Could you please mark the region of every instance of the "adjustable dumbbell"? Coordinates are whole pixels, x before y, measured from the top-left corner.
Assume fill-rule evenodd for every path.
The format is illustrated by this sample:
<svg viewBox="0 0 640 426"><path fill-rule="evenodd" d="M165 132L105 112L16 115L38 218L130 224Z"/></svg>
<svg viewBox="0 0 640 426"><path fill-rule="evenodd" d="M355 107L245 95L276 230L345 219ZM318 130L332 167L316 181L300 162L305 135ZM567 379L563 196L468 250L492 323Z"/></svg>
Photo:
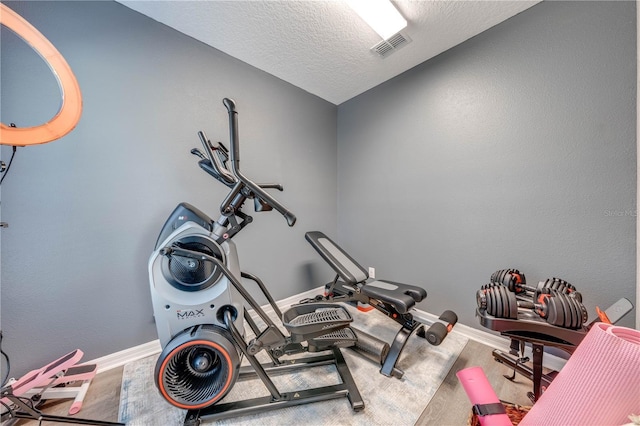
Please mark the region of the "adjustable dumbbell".
<svg viewBox="0 0 640 426"><path fill-rule="evenodd" d="M588 315L586 309L578 299L567 294L550 289L546 289L546 292L539 294L535 302L519 302L518 306L524 308L533 309L540 317L544 319L550 324L564 328L577 329L581 327L587 320Z"/></svg>
<svg viewBox="0 0 640 426"><path fill-rule="evenodd" d="M581 293L577 291L573 285L562 279L556 278L554 277L538 283L537 289L534 293L535 297L538 298L540 294L546 293L550 290L559 292L570 296L574 298L579 302L582 302L582 298Z"/></svg>
<svg viewBox="0 0 640 426"><path fill-rule="evenodd" d="M518 315L518 308L531 309L548 323L555 326L572 329L579 329L587 320L587 312L583 305L575 298L555 290L548 290L548 293L542 293L535 302L521 301L517 300L515 294L509 291L506 286L494 283L482 287L476 294L477 304L480 309L485 309L487 313L498 318L517 319Z"/></svg>
<svg viewBox="0 0 640 426"><path fill-rule="evenodd" d="M542 281L535 287L527 286L525 275L521 273L516 269L504 269L494 272L491 276L491 281L505 286L511 291L517 294L523 293L527 291L533 293L533 297L537 300L540 294L548 293L548 290L553 290L573 296L580 302L582 301L581 295L573 285L564 280L557 278L553 278Z"/></svg>
<svg viewBox="0 0 640 426"><path fill-rule="evenodd" d="M476 296L477 304L480 309L486 309L487 313L498 318L517 319L518 309L517 301L515 298L515 294L510 292L504 285L493 282L482 286L480 290L478 290Z"/></svg>

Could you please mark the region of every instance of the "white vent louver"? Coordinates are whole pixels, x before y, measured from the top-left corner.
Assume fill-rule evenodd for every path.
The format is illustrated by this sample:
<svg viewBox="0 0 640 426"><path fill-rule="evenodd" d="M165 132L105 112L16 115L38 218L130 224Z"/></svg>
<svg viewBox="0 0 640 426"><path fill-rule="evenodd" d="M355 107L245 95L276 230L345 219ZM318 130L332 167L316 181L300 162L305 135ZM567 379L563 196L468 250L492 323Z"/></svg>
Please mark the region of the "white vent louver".
<svg viewBox="0 0 640 426"><path fill-rule="evenodd" d="M412 40L408 37L399 32L387 39L382 41L371 48L371 51L375 53L383 58L387 57L396 51L408 44Z"/></svg>

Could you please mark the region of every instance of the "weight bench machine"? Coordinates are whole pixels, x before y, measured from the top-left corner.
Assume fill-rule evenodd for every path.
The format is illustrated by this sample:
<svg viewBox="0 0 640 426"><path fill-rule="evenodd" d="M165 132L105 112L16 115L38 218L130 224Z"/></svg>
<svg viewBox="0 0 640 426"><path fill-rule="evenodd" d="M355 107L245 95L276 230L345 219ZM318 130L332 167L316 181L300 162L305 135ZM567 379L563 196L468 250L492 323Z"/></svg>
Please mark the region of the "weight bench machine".
<svg viewBox="0 0 640 426"><path fill-rule="evenodd" d="M427 297L425 288L383 280L368 281L369 277L368 272L326 235L318 231L312 231L305 234L305 238L336 273L334 281L326 285L324 297L320 295L313 299L307 299L300 302L305 303L324 301L328 302L363 303L371 306L402 326L397 333L391 346L359 330L355 330L359 341L351 348L382 364L380 371L383 375L402 378L404 372L395 366L409 337L415 332L421 337L425 338L433 345L440 345L457 321L457 315L451 311L445 311L435 323L426 331L423 324L414 319L410 311L416 304Z"/></svg>
<svg viewBox="0 0 640 426"><path fill-rule="evenodd" d="M564 294L576 293L574 287L562 280L556 278L540 282L536 288L526 286L523 275L516 270L501 270L492 275L492 283L484 286L478 291L476 315L482 326L498 332L510 339L510 350L508 354L496 349L492 353L495 360L513 369L513 376L503 376L512 381L517 372L533 381L533 392L528 392L527 396L535 403L557 374L557 372L543 373L543 364L544 346L553 347L572 354L596 321L586 324L586 310L581 314L585 317L576 319L581 312L572 311L571 304L566 301L571 297ZM535 299L545 294L550 294L557 290L564 291L562 283L571 287L563 294L555 294L558 302L551 304L557 312L556 318L550 317L542 318L539 311L544 306L537 305L534 310L524 291L533 292ZM597 309L599 322L615 323L634 308L628 300L623 298L603 312ZM526 365L530 358L524 356L524 349L527 342L532 345L532 368ZM517 283L508 274L521 277ZM555 288L560 283L560 289ZM515 292L521 294L516 297ZM584 309L580 301L579 306Z"/></svg>
<svg viewBox="0 0 640 426"><path fill-rule="evenodd" d="M12 420L23 419L39 420L64 423L71 423L93 425L125 425L121 423L117 423L95 420L44 414L33 405L42 400L53 399L74 398L74 402L69 410L69 414L75 414L80 411L84 397L91 381L96 373L96 364L76 365L83 356L83 352L77 349L39 369L33 370L17 380L11 380L0 391L0 402L6 410L1 415L1 421L13 424ZM68 386L75 382L81 382L76 386Z"/></svg>

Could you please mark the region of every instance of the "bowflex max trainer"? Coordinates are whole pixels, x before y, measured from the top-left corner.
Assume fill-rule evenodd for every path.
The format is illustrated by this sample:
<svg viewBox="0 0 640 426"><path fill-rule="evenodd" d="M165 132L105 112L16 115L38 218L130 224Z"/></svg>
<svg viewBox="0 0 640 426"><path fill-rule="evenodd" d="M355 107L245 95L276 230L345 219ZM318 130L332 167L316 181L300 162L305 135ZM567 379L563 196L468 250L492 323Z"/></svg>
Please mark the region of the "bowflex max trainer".
<svg viewBox="0 0 640 426"><path fill-rule="evenodd" d="M551 383L557 372L543 373L543 362L544 346L557 348L572 354L595 322L587 324L588 314L582 302L582 296L573 285L559 278L553 278L541 281L535 287L527 285L525 276L516 269L503 269L491 274L490 283L483 285L476 295L477 305L476 315L479 319L482 326L499 332L511 340L510 353L506 354L499 350L494 350L493 355L495 360L513 368L513 375L504 377L513 381L516 372L533 381L533 392L528 393L529 398L534 402L539 398L543 390ZM615 323L634 307L624 297L603 312L597 309L599 322ZM529 358L524 356L524 350L527 343L532 345L532 368L527 365Z"/></svg>
<svg viewBox="0 0 640 426"><path fill-rule="evenodd" d="M231 189L219 208L221 213L217 220L213 220L196 208L186 203L179 204L163 227L149 261L150 289L158 334L162 349L154 373L155 383L164 399L176 407L188 410L184 425L199 425L201 419L217 420L325 400L347 397L354 412L364 409L364 402L339 348L353 345L358 340L349 326L353 319L343 307L327 303L296 304L282 313L259 278L241 271L235 246L231 239L253 220L240 210L246 200L253 199L256 212L275 210L284 216L289 226L295 225L296 217L263 189L268 188L283 190L279 184L256 184L241 173L235 102L224 98L223 103L229 114L230 150L221 143L214 147L203 133L198 132L205 151L193 148L192 153L200 158L198 164L203 170ZM334 364L342 383L310 389L301 389L284 393L277 388L270 376ZM237 380L259 378L268 391L269 396L221 403ZM259 305L242 283L243 278L256 284L282 322L287 334L283 332ZM244 308L246 302L265 324L260 325ZM262 363L255 357L263 350L270 362ZM245 323L256 337L249 339L245 334ZM243 356L249 361L249 366L240 366ZM314 356L296 356L308 352L318 353Z"/></svg>

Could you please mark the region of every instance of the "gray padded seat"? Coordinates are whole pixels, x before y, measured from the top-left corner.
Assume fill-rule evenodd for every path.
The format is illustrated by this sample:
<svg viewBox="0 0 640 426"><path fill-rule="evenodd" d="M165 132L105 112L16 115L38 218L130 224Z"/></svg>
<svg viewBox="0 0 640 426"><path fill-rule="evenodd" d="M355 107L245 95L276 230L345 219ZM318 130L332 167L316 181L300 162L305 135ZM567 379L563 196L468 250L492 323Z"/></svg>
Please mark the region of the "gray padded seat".
<svg viewBox="0 0 640 426"><path fill-rule="evenodd" d="M421 301L428 296L426 290L420 287L388 281L379 280L367 283L361 288L361 292L370 298L377 299L393 305L400 314L407 313L416 303Z"/></svg>

